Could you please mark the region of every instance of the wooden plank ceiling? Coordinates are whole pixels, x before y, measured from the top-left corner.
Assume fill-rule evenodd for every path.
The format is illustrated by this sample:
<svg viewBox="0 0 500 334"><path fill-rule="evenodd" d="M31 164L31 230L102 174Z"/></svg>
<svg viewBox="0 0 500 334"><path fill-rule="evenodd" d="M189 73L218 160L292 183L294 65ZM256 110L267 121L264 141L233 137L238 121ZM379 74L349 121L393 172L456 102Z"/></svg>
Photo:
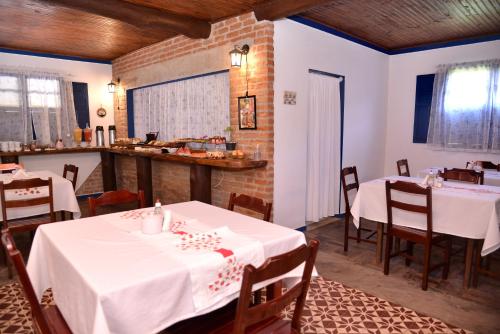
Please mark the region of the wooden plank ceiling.
<svg viewBox="0 0 500 334"><path fill-rule="evenodd" d="M403 48L421 46L441 42L448 42L500 34L500 0L335 0L321 6L313 7L300 15L304 17L336 29L385 49L392 50Z"/></svg>
<svg viewBox="0 0 500 334"><path fill-rule="evenodd" d="M198 37L210 32L203 29L203 24L211 23L254 10L258 18L271 19L296 14L346 33L388 50L491 35L500 33L500 0L336 0L332 1L310 0L198 0L189 1L169 0L101 0L101 4L95 0L0 0L0 48L23 50L104 60L111 60L134 50L175 36L181 33L187 34L186 26L191 23L199 28ZM110 3L116 6L118 14L104 7ZM151 16L159 19L152 21Z"/></svg>

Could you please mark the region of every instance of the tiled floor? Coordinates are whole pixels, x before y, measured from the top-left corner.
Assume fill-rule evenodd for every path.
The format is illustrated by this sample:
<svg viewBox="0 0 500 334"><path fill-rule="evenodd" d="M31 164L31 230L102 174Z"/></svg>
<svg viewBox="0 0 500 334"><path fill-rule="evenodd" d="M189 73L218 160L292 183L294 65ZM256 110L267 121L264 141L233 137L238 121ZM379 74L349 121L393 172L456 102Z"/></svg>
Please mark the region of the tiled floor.
<svg viewBox="0 0 500 334"><path fill-rule="evenodd" d="M431 275L428 292L420 290L421 276L421 265L415 264L406 268L402 259L394 258L391 262L391 272L389 276L384 276L381 267L375 264L374 257L374 245L365 243L357 244L354 240L350 240L350 249L346 255L343 251L343 222L332 219L327 224L306 232L307 238L318 238L321 243L317 261L317 268L321 276L357 289L383 299L412 309L420 313L440 319L449 324L471 330L477 333L500 333L500 282L487 278L481 278L479 287L475 289L462 290L463 262L463 256L454 256L449 279L441 282L439 269ZM16 241L25 254L29 244L29 235L18 235ZM0 263L0 283L5 282L7 278L6 268ZM86 203L82 201L81 205L83 217L87 212ZM493 265L500 269L497 261L493 261Z"/></svg>
<svg viewBox="0 0 500 334"><path fill-rule="evenodd" d="M428 291L422 291L420 287L422 266L418 264L413 264L409 267L405 267L403 259L395 257L391 261L390 276L384 276L381 266L375 264L375 245L366 243L357 244L355 240L350 240L348 253L343 253L343 221L331 219L330 223L306 233L309 238L317 238L321 243L317 263L317 269L322 276L384 299L410 308L418 312L441 319L447 323L479 333L500 333L500 282L489 278L480 277L478 289L471 288L466 290L462 289L463 267L463 256L457 255L452 258L451 270L448 281L440 281L440 268L432 273ZM497 256L491 264L500 271L500 260ZM353 236L355 230L351 223Z"/></svg>

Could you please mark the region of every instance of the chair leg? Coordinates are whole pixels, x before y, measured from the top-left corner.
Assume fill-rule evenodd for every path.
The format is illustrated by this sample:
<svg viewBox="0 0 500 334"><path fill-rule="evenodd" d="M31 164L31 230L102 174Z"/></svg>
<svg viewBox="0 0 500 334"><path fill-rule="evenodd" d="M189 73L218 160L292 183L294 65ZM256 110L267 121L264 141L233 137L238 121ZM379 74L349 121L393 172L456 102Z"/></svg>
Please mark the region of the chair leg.
<svg viewBox="0 0 500 334"><path fill-rule="evenodd" d="M356 241L358 243L362 242L361 241L361 220L359 223L359 226L357 230Z"/></svg>
<svg viewBox="0 0 500 334"><path fill-rule="evenodd" d="M254 305L257 305L262 303L262 289L261 289L254 291Z"/></svg>
<svg viewBox="0 0 500 334"><path fill-rule="evenodd" d="M443 280L446 280L448 277L450 266L450 260L452 249L452 240L450 237L446 242L444 250L444 259L445 263L443 268L442 277Z"/></svg>
<svg viewBox="0 0 500 334"><path fill-rule="evenodd" d="M392 248L392 235L388 234L386 236L386 244L384 258L384 275L388 275L389 273L389 264L391 256L390 255Z"/></svg>
<svg viewBox="0 0 500 334"><path fill-rule="evenodd" d="M401 242L400 238L395 238L395 253L399 253L401 249Z"/></svg>
<svg viewBox="0 0 500 334"><path fill-rule="evenodd" d="M348 250L349 229L349 214L347 213L345 214L344 225L344 252L347 252Z"/></svg>
<svg viewBox="0 0 500 334"><path fill-rule="evenodd" d="M413 256L414 244L413 242L409 241L407 241L407 249L406 251L408 255ZM405 259L405 265L409 267L412 261L412 260L408 258Z"/></svg>
<svg viewBox="0 0 500 334"><path fill-rule="evenodd" d="M473 267L472 280L472 286L476 289L478 285L478 281L479 271L481 268L481 260L482 262L481 253L481 243L479 242L475 242L475 259Z"/></svg>
<svg viewBox="0 0 500 334"><path fill-rule="evenodd" d="M428 278L430 266L431 246L430 240L425 244L423 269L422 286L422 290L427 290L428 286Z"/></svg>

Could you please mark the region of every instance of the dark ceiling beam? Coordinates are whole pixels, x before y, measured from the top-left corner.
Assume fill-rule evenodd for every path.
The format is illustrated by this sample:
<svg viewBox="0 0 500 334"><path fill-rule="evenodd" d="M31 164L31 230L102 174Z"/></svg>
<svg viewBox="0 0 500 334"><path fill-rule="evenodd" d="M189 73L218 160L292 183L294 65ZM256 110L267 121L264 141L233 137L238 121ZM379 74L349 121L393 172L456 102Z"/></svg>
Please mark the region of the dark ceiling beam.
<svg viewBox="0 0 500 334"><path fill-rule="evenodd" d="M321 5L332 1L330 0L273 0L263 3L255 8L254 11L256 17L258 21L265 20L269 20L271 21L294 15L304 12L313 7Z"/></svg>
<svg viewBox="0 0 500 334"><path fill-rule="evenodd" d="M117 20L134 26L141 29L145 29L157 33L166 31L179 33L191 38L209 38L211 30L211 25L209 22L186 16L178 15L154 8L142 6L118 0L37 0L40 2L55 6L59 6L97 15Z"/></svg>

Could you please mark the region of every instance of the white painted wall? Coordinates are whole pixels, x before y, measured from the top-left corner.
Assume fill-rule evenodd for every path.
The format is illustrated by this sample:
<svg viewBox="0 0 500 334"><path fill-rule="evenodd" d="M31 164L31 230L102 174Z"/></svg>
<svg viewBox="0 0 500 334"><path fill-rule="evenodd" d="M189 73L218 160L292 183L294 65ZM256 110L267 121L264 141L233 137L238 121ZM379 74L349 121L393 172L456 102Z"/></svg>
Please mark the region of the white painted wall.
<svg viewBox="0 0 500 334"><path fill-rule="evenodd" d="M384 54L340 38L289 20L275 21L274 45L275 49L275 110L274 127L275 137L274 222L292 228L303 227L305 218L307 126L308 88L308 69L314 69L346 76L345 118L344 125L344 149L343 166L357 165L361 181L383 176L384 162L385 128L388 67L388 56ZM297 105L283 105L283 94L285 90L297 92Z"/></svg>
<svg viewBox="0 0 500 334"><path fill-rule="evenodd" d="M90 125L94 130L93 144L95 144L95 126L100 125L104 126L105 130L105 139L107 143L107 129L109 125L114 124L113 97L107 90L107 84L111 81L112 75L112 69L111 65L33 56L4 53L0 52L0 66L19 68L30 68L49 71L62 74L66 78L71 81L88 83L90 121ZM87 153L83 154L71 154L44 156L33 156L21 158L21 162L25 163L26 168L32 170L50 170L61 175L64 163L72 163L80 167L79 171L77 189L90 174L100 162L100 157L98 153ZM97 117L96 110L102 105L107 111L107 115L103 118Z"/></svg>
<svg viewBox="0 0 500 334"><path fill-rule="evenodd" d="M428 149L425 144L412 144L416 79L416 75L434 73L438 64L444 64L500 58L500 41L487 42L397 55L389 56L389 67L386 146L385 159L385 175L397 174L396 161L402 158L408 158L411 174L416 175L419 170L432 166L464 167L467 160L491 160L495 162L500 162L500 154L487 154L435 151Z"/></svg>

